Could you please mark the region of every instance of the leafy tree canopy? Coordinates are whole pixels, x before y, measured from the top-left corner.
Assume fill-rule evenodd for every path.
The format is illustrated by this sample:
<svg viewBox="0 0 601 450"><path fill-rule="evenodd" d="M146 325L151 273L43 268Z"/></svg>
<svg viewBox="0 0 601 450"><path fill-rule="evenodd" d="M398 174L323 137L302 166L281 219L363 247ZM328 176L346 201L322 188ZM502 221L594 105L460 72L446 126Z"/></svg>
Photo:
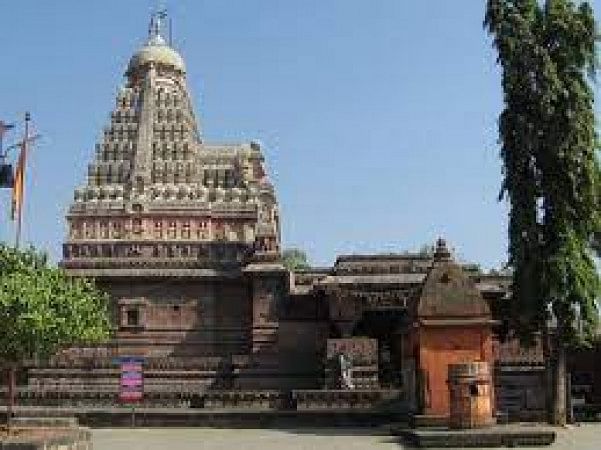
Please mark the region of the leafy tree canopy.
<svg viewBox="0 0 601 450"><path fill-rule="evenodd" d="M502 72L502 84L505 104L499 120L499 129L504 178L501 193L509 202L509 264L513 272L513 292L517 330L526 337L543 328L552 315L556 318L559 336L562 342L582 343L591 339L596 329L598 296L600 284L591 249L592 237L599 232L601 179L597 154L598 144L593 106L594 96L589 81L596 68L596 46L597 34L593 11L588 3L568 0L488 0L485 25L493 38Z"/></svg>
<svg viewBox="0 0 601 450"><path fill-rule="evenodd" d="M62 270L48 266L46 256L31 249L22 252L0 243L0 362L6 364L17 364L28 358L46 358L54 354L63 346L82 343L90 343L107 339L109 331L109 321L107 312L108 300L105 295L96 290L92 282L86 280L67 277Z"/></svg>
<svg viewBox="0 0 601 450"><path fill-rule="evenodd" d="M306 254L303 250L296 248L292 248L286 249L282 252L282 258L284 266L290 271L306 269L310 268L310 264L308 263L308 259Z"/></svg>

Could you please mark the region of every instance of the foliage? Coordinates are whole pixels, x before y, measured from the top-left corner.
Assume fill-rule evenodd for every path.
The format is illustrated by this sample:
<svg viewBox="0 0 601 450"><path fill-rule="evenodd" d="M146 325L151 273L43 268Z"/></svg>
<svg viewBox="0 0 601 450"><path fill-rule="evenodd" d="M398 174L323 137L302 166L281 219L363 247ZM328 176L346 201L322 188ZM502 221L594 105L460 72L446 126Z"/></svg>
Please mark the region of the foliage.
<svg viewBox="0 0 601 450"><path fill-rule="evenodd" d="M499 120L499 129L504 178L500 196L509 200L509 264L513 272L514 317L517 321L517 328L526 337L543 328L552 313L557 320L558 332L563 342L582 343L592 339L598 317L596 301L600 285L590 246L592 236L599 231L600 191L600 176L593 104L594 96L588 81L596 69L596 27L592 9L586 2L577 4L570 0L547 0L542 4L536 0L488 0L485 25L493 38L502 72L502 83L505 105ZM575 318L579 313L583 332L578 332Z"/></svg>
<svg viewBox="0 0 601 450"><path fill-rule="evenodd" d="M0 362L13 364L17 364L27 358L45 358L51 356L62 346L74 344L94 342L108 338L109 324L107 310L108 301L105 295L98 292L92 282L82 279L69 278L59 269L48 266L46 257L32 249L21 251L2 245L0 245L0 335Z"/></svg>
<svg viewBox="0 0 601 450"><path fill-rule="evenodd" d="M306 269L310 267L306 253L302 250L297 248L291 248L289 249L285 249L282 253L282 258L284 266L290 271Z"/></svg>

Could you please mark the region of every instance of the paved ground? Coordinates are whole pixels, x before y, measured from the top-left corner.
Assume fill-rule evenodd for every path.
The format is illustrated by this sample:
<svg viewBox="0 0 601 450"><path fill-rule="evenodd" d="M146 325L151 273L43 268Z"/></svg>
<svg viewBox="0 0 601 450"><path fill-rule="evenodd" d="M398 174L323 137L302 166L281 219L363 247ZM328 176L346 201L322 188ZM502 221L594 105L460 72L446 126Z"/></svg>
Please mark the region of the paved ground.
<svg viewBox="0 0 601 450"><path fill-rule="evenodd" d="M367 450L399 450L403 448L394 437L379 435L360 430L323 429L275 430L210 429L206 428L186 429L102 429L94 430L94 450L157 450L161 449L176 450L208 449L223 450L227 449L242 450L307 450L311 449L342 450L362 449ZM548 448L552 450L598 450L601 446L601 424L593 424L559 431L557 443Z"/></svg>

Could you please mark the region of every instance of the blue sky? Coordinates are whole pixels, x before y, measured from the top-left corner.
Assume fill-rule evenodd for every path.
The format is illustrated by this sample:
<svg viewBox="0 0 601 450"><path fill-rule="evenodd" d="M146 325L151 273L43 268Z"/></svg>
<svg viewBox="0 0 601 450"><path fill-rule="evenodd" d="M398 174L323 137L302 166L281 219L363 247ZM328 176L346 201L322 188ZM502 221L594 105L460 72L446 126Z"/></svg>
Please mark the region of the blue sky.
<svg viewBox="0 0 601 450"><path fill-rule="evenodd" d="M448 239L461 259L494 268L506 260L506 205L497 201L501 171L497 142L497 117L501 107L500 81L494 52L482 27L484 0L377 0L255 0L251 1L195 0L165 2L173 19L174 44L186 61L189 85L205 140L228 142L255 139L262 141L271 175L277 189L282 214L284 247L303 247L316 265L332 264L337 254L414 250L442 235ZM37 131L45 136L30 156L23 238L58 258L65 233L64 215L76 185L82 183L97 140L111 110L129 57L144 41L150 12L158 3L151 0L56 1L0 0L0 40L2 47L0 78L0 119L17 120L29 109ZM12 241L14 232L9 220L9 192L0 192L0 238ZM592 2L600 19L601 0Z"/></svg>

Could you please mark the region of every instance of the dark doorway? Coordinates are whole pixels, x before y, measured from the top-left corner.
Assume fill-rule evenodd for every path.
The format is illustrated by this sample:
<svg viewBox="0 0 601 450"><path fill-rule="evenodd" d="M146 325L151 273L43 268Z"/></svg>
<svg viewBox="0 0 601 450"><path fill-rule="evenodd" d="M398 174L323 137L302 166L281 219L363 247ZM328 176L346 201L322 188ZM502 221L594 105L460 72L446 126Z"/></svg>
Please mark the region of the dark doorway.
<svg viewBox="0 0 601 450"><path fill-rule="evenodd" d="M378 343L378 351L379 381L381 386L395 388L401 386L402 353L402 337L401 332L406 320L407 315L405 310L393 309L376 309L364 311L361 320L357 322L353 331L353 336L359 336L377 339Z"/></svg>

